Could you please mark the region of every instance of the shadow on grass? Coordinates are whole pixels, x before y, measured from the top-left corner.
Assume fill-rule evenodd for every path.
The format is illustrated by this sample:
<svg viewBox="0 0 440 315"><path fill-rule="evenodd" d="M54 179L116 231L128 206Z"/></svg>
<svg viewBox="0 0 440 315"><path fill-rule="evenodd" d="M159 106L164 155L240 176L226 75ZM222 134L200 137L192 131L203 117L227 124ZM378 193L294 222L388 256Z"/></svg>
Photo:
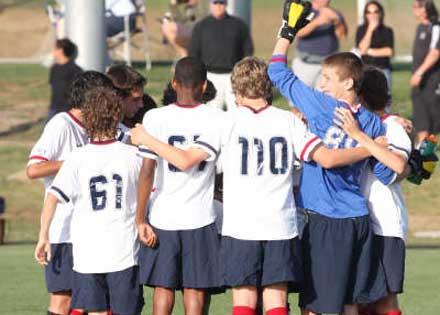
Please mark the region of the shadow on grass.
<svg viewBox="0 0 440 315"><path fill-rule="evenodd" d="M45 121L46 117L42 117L35 120L28 122L23 123L12 127L8 130L0 132L0 137L5 136L7 136L19 133L30 129L34 126L44 121Z"/></svg>

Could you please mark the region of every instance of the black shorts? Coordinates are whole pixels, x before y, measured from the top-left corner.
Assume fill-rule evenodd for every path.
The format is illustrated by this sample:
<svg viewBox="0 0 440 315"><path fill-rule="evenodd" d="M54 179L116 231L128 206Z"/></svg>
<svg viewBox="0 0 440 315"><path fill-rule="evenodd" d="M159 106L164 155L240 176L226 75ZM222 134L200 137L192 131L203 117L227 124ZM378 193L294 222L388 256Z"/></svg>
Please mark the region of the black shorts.
<svg viewBox="0 0 440 315"><path fill-rule="evenodd" d="M142 286L138 283L138 266L134 266L121 271L99 274L86 274L74 272L73 282L72 303L72 308L78 309L82 309L88 312L95 312L109 310L111 309L114 314L127 315L133 315L140 314L144 303Z"/></svg>
<svg viewBox="0 0 440 315"><path fill-rule="evenodd" d="M248 286L263 287L274 284L281 283L287 283L291 290L298 288L302 281L302 270L301 247L298 237L286 240L255 241L251 240L242 240L224 236L222 239L221 252L222 270L225 286L231 287Z"/></svg>
<svg viewBox="0 0 440 315"><path fill-rule="evenodd" d="M342 313L345 305L359 303L372 303L387 295L383 271L379 264L379 254L373 251L373 236L369 222L369 216L365 216L354 218L338 219L326 217L308 210L307 215L307 223L302 237L304 268L304 284L303 289L300 293L299 302L300 307L318 313Z"/></svg>
<svg viewBox="0 0 440 315"><path fill-rule="evenodd" d="M68 243L60 243L58 244L51 244L51 259L45 267L45 276L47 289L49 293L63 292L72 290L73 272L73 267L72 244Z"/></svg>
<svg viewBox="0 0 440 315"><path fill-rule="evenodd" d="M374 250L379 252L380 256L380 264L384 271L386 284L388 292L391 293L398 294L403 292L403 287L405 268L405 253L406 253L404 241L400 238L396 237L387 237L375 235L374 238Z"/></svg>
<svg viewBox="0 0 440 315"><path fill-rule="evenodd" d="M435 134L440 133L440 72L438 72L431 74L426 78L423 81L420 87L414 88L412 90L413 116L413 123L416 131L427 131Z"/></svg>
<svg viewBox="0 0 440 315"><path fill-rule="evenodd" d="M221 285L221 279L219 269L220 239L214 222L213 224L200 228L191 230L171 231L154 228L156 234L158 239L158 244L154 249L141 244L139 255L140 275L140 280L142 284L154 287L163 287L173 289L191 288L196 289L218 289Z"/></svg>

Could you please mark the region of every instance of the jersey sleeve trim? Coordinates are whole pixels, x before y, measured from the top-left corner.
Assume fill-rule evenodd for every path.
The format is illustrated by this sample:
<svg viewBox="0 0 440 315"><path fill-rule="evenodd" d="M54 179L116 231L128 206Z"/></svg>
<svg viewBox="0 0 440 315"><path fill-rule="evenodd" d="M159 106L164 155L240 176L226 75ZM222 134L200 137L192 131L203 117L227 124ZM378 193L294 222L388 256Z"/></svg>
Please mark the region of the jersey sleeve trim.
<svg viewBox="0 0 440 315"><path fill-rule="evenodd" d="M410 151L409 153L406 149L400 147L393 144L389 144L389 147L394 151L398 151L404 154L407 159L409 159L410 155Z"/></svg>
<svg viewBox="0 0 440 315"><path fill-rule="evenodd" d="M48 161L49 161L49 159L43 156L37 155L32 155L34 156L30 156L29 159L30 160Z"/></svg>
<svg viewBox="0 0 440 315"><path fill-rule="evenodd" d="M154 152L151 150L147 149L143 147L139 147L137 155L143 158L154 159L155 161L158 157L158 155Z"/></svg>
<svg viewBox="0 0 440 315"><path fill-rule="evenodd" d="M198 145L202 146L206 148L210 151L211 155L217 156L218 155L218 151L213 147L209 144L203 141L196 141L194 142L197 146Z"/></svg>
<svg viewBox="0 0 440 315"><path fill-rule="evenodd" d="M54 193L58 200L68 203L70 200L64 192L59 188L55 186L51 186L50 189L51 192Z"/></svg>
<svg viewBox="0 0 440 315"><path fill-rule="evenodd" d="M310 161L310 153L322 142L320 138L317 136L315 136L308 141L301 152L300 159L307 162L308 161Z"/></svg>
<svg viewBox="0 0 440 315"><path fill-rule="evenodd" d="M270 60L270 63L280 62L283 63L287 63L287 56L285 55L273 55Z"/></svg>

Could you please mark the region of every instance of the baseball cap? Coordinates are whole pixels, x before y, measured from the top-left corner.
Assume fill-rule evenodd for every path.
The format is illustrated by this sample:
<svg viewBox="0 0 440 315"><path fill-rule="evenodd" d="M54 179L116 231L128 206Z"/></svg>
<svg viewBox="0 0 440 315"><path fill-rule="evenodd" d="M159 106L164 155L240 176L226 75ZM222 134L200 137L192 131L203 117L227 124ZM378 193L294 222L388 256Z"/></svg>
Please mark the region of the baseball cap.
<svg viewBox="0 0 440 315"><path fill-rule="evenodd" d="M215 3L226 4L227 2L227 0L210 0L210 3Z"/></svg>

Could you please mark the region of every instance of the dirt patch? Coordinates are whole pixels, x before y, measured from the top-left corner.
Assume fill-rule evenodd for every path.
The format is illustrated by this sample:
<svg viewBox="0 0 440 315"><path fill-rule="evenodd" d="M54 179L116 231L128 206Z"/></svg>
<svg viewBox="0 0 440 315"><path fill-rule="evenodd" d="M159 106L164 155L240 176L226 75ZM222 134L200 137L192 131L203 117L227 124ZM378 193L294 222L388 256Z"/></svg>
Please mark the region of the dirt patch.
<svg viewBox="0 0 440 315"><path fill-rule="evenodd" d="M421 214L417 214L411 213L409 219L409 226L410 234L413 234L417 232L424 231L431 231L440 230L440 216L436 215Z"/></svg>
<svg viewBox="0 0 440 315"><path fill-rule="evenodd" d="M2 109L1 113L0 134L11 130L29 125L35 123L39 121L46 116L47 112L47 107L46 103L40 102L31 102L27 103L24 103L17 105L20 109L20 112L13 108Z"/></svg>

